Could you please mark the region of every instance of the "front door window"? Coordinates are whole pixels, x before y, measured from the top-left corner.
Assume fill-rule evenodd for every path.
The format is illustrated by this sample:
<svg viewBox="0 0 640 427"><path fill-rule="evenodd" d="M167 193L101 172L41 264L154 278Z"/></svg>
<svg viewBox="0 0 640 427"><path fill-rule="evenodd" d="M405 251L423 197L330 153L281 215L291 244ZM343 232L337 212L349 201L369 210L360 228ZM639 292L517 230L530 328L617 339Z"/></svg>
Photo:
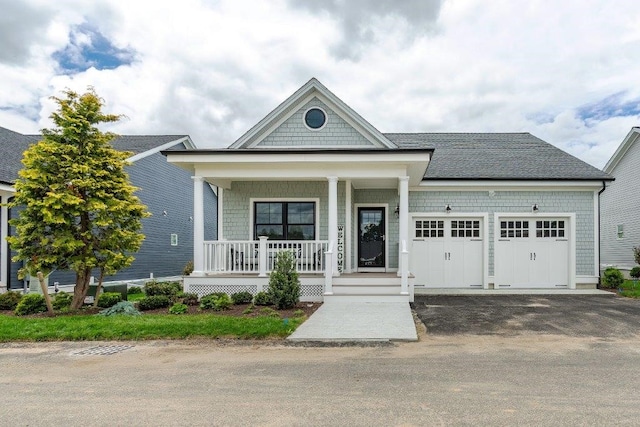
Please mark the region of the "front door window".
<svg viewBox="0 0 640 427"><path fill-rule="evenodd" d="M358 225L359 229L358 250L358 268L381 268L385 267L385 221L384 208L379 207L358 208Z"/></svg>

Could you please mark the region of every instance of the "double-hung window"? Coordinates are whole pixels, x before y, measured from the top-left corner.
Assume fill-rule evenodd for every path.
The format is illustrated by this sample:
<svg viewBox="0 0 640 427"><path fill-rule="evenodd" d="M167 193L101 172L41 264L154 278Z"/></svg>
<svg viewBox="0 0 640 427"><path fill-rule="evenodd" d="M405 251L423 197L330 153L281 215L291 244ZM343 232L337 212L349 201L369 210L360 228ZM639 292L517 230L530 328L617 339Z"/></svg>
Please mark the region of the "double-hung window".
<svg viewBox="0 0 640 427"><path fill-rule="evenodd" d="M256 239L260 236L268 236L270 240L315 240L315 202L270 202L255 202L254 209L254 238Z"/></svg>

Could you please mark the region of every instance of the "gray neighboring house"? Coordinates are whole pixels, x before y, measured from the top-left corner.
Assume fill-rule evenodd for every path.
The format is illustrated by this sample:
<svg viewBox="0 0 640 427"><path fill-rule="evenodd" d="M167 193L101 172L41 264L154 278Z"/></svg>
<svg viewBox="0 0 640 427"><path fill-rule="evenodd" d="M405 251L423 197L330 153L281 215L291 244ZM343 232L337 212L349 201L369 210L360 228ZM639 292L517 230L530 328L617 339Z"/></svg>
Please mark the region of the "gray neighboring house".
<svg viewBox="0 0 640 427"><path fill-rule="evenodd" d="M528 133L382 133L316 79L311 79L226 149L165 151L169 161L193 173L195 194L205 182L218 187L219 241L212 242L195 232L194 271L185 281L185 289L196 293L251 291L265 290L277 253L283 250L293 250L301 276L303 300L411 301L414 288L493 289L565 289L596 288L599 278L599 193L611 176ZM196 231L207 209L195 202Z"/></svg>
<svg viewBox="0 0 640 427"><path fill-rule="evenodd" d="M615 181L609 183L606 190L601 194L601 228L600 232L601 244L601 268L614 266L626 272L636 265L633 255L633 247L640 247L640 127L634 127L630 131L606 165L604 171L614 176Z"/></svg>
<svg viewBox="0 0 640 427"><path fill-rule="evenodd" d="M151 273L156 277L181 275L185 264L192 259L193 245L193 192L183 190L193 186L191 173L168 163L160 151L195 149L194 144L188 135L124 135L111 142L115 149L133 153L128 160L133 164L126 168L132 184L140 189L135 193L147 207L152 216L143 220L143 232L146 237L133 265L104 280L131 280L149 278ZM0 127L0 195L2 204L7 203L14 193L13 186L21 168L22 154L28 147L41 139L41 135L25 135ZM0 250L0 282L11 288L22 288L25 283L16 276L21 264L10 262L11 255L5 237L12 232L6 220L17 216L17 209L10 210L3 205L0 215L2 236ZM212 186L203 186L203 203L208 207L204 220L204 231L207 239L215 239L217 235L217 198ZM56 271L49 277L49 283L71 284L75 282L75 273L66 271Z"/></svg>

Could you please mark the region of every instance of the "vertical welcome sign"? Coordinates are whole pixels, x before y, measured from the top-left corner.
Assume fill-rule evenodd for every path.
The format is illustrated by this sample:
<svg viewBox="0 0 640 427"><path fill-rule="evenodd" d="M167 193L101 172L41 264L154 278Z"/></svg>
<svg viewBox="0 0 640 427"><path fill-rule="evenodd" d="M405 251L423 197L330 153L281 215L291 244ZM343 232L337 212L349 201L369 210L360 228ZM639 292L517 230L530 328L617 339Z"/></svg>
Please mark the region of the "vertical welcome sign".
<svg viewBox="0 0 640 427"><path fill-rule="evenodd" d="M343 272L344 264L344 225L338 225L337 251L337 264L338 270L341 274Z"/></svg>

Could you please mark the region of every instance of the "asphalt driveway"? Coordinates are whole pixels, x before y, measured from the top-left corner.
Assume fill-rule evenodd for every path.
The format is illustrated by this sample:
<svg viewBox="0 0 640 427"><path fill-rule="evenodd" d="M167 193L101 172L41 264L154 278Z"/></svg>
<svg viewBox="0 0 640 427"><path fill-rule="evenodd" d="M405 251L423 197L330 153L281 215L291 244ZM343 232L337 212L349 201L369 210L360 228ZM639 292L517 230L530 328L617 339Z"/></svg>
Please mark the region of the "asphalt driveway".
<svg viewBox="0 0 640 427"><path fill-rule="evenodd" d="M640 336L640 301L615 296L577 295L559 295L553 296L541 295L467 296L417 296L412 307L426 327L428 335L456 335L460 334L483 335L501 335L506 336L530 334L549 334L576 337L615 338L630 338Z"/></svg>

